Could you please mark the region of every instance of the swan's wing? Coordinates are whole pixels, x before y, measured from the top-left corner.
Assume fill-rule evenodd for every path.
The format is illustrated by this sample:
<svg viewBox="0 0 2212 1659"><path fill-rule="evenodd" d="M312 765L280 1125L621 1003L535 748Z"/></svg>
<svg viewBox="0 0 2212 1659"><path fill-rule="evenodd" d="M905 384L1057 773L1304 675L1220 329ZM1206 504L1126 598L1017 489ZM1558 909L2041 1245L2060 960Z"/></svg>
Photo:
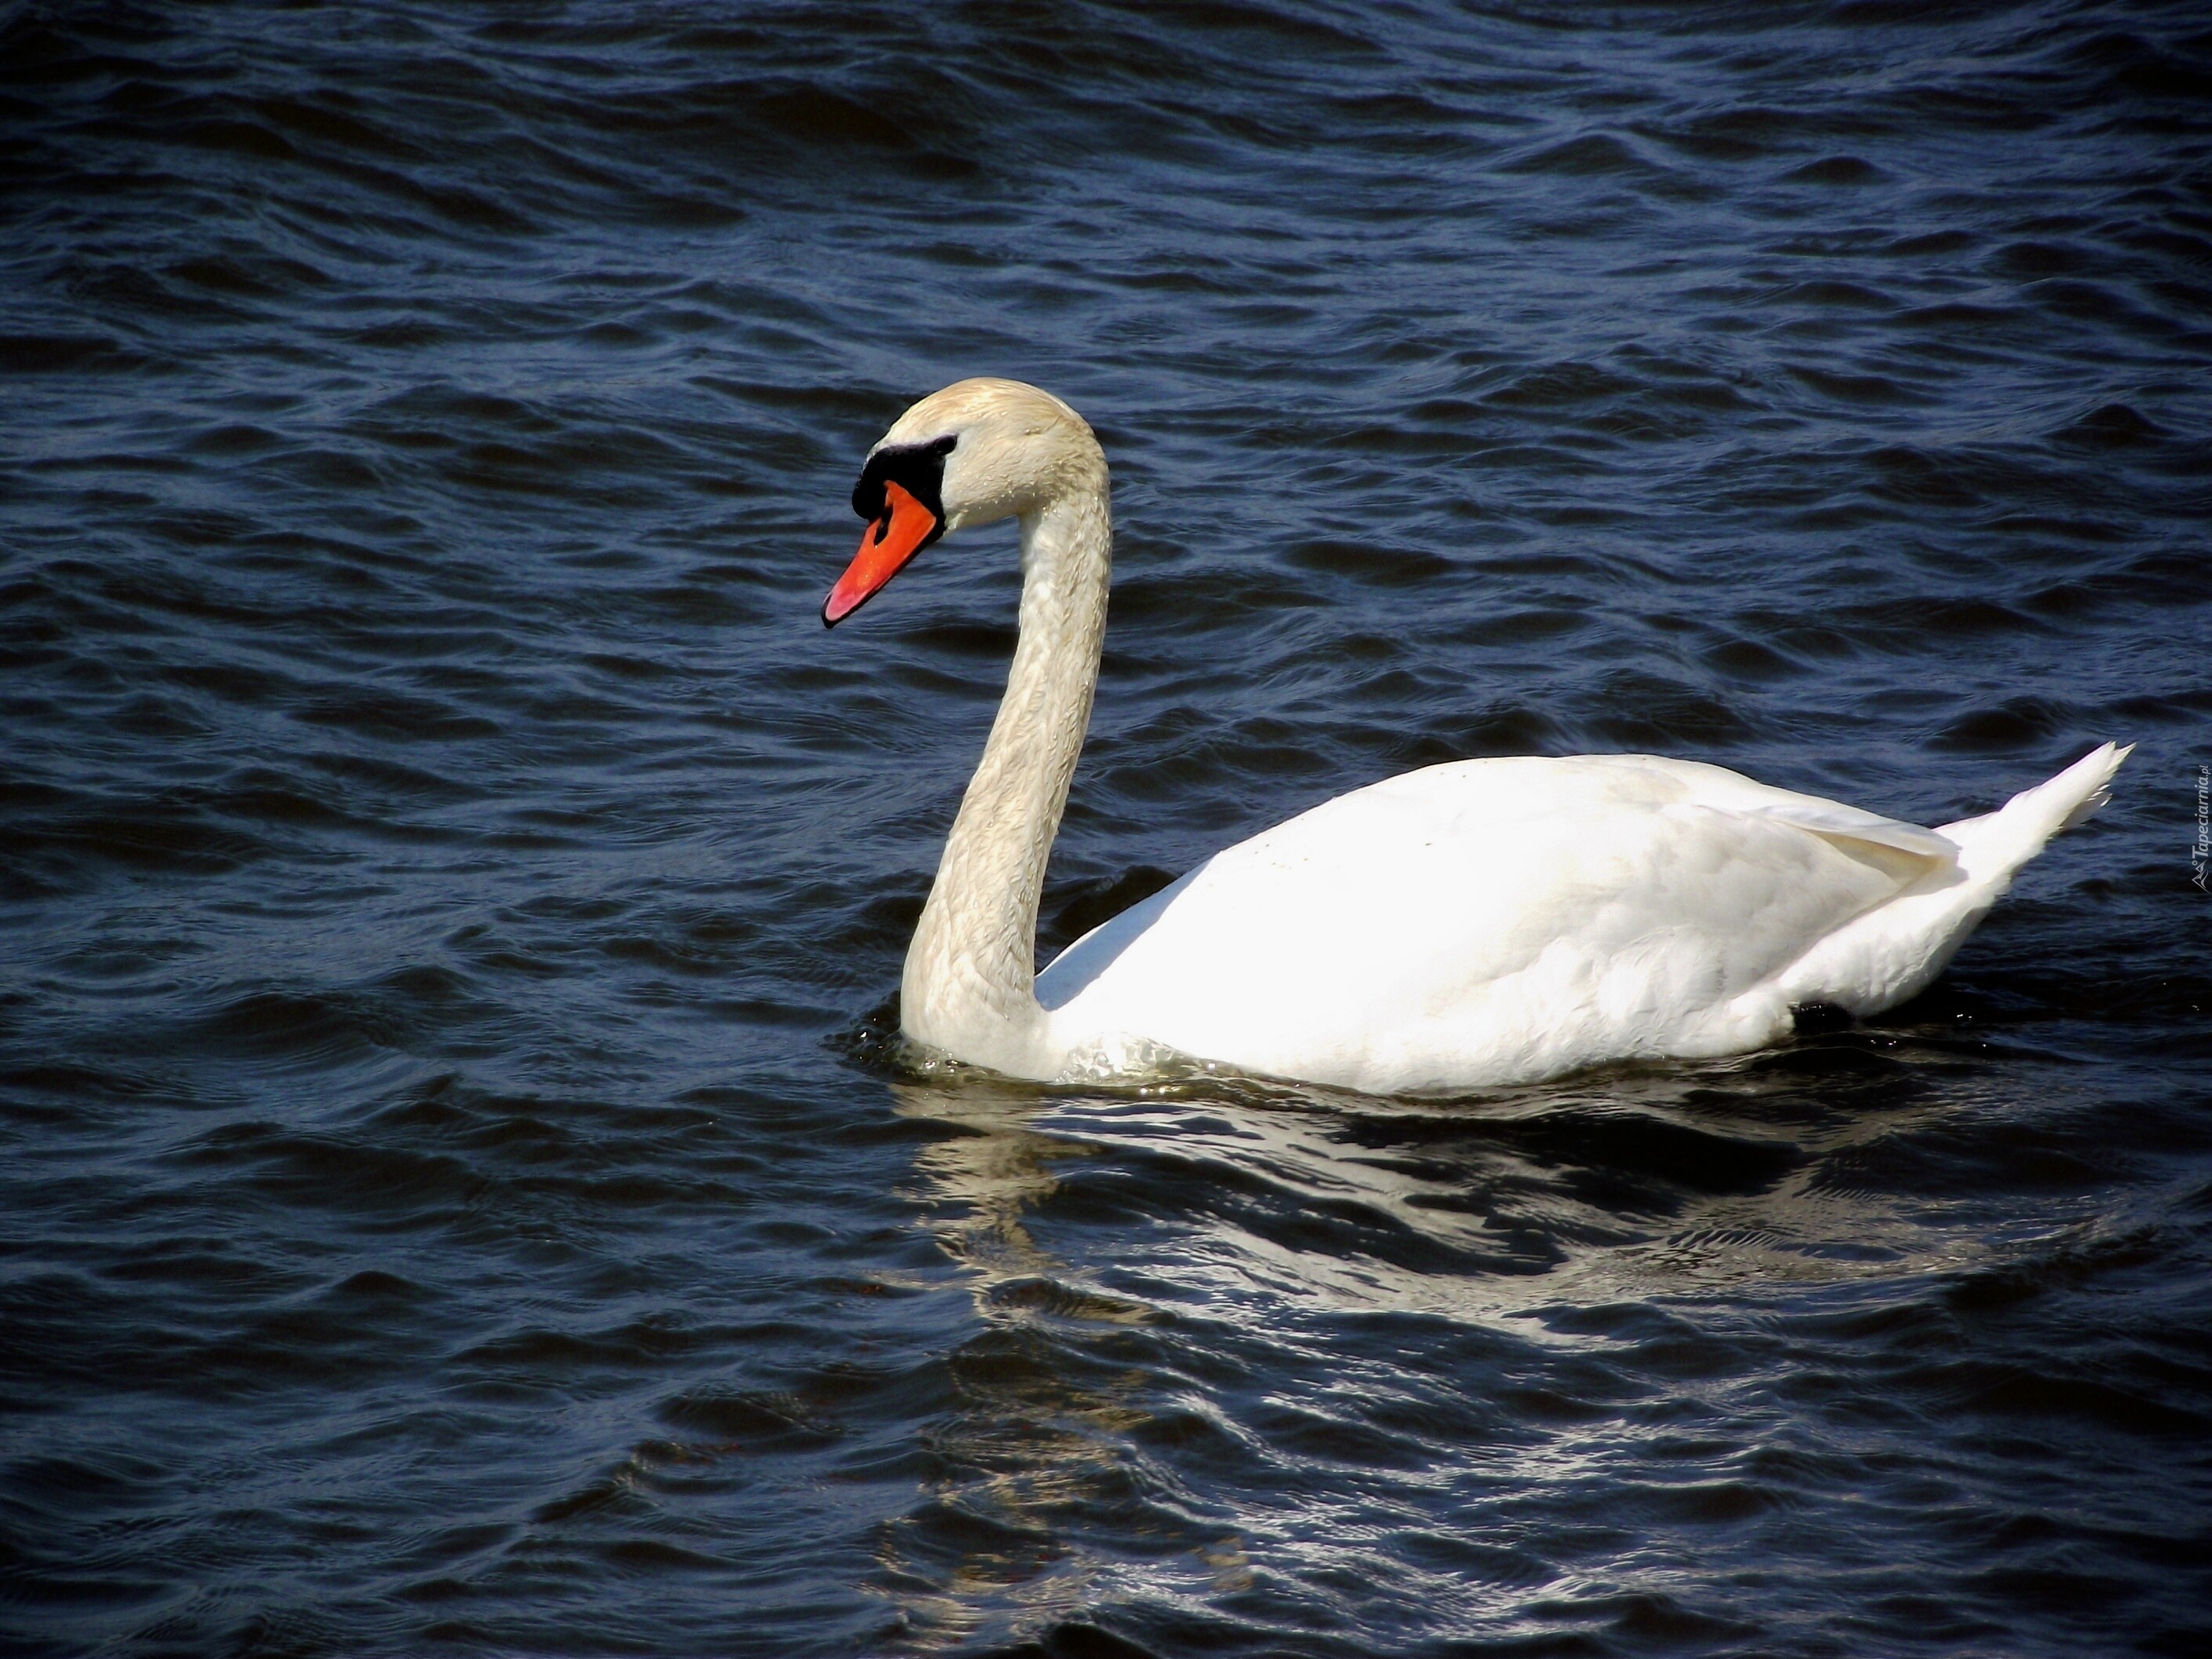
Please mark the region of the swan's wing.
<svg viewBox="0 0 2212 1659"><path fill-rule="evenodd" d="M1720 769L1636 757L1464 763L1412 774L1335 799L1212 858L1175 884L1079 941L1039 979L1039 994L1064 1042L1128 1035L1244 1068L1393 1091L1447 1086L1563 1071L1594 1060L1644 1054L1719 1052L1748 1045L1735 1024L1786 1021L1786 1004L1737 1006L1830 932L1949 866L1955 849L1931 831L1745 781Z"/></svg>
<svg viewBox="0 0 2212 1659"><path fill-rule="evenodd" d="M1717 809L1768 817L1835 841L1861 842L1931 861L1929 868L1948 866L1957 859L1959 847L1937 831L1830 799L1775 787L1711 764L1644 756L1581 757L1559 764L1638 778L1644 792L1656 798L1662 790L1680 790L1679 799Z"/></svg>
<svg viewBox="0 0 2212 1659"><path fill-rule="evenodd" d="M1753 811L1835 840L1846 840L1887 848L1941 865L1956 860L1958 847L1935 830L1808 797L1797 797L1790 800L1753 808Z"/></svg>
<svg viewBox="0 0 2212 1659"><path fill-rule="evenodd" d="M1121 957L1126 948L1143 936L1165 910L1207 872L1213 861L1210 858L1168 886L1096 927L1064 949L1036 978L1036 991L1040 1004L1049 1012L1059 1010L1080 994Z"/></svg>

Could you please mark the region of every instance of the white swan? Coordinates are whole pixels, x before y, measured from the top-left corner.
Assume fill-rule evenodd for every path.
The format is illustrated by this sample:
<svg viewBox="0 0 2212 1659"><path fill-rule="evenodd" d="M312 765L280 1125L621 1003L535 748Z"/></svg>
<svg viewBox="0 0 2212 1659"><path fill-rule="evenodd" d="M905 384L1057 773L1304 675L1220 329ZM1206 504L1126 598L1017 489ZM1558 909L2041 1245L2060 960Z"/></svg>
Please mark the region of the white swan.
<svg viewBox="0 0 2212 1659"><path fill-rule="evenodd" d="M2108 744L1995 812L1931 830L1753 781L1716 766L1635 755L1477 760L1434 766L1346 794L1221 853L1076 942L1038 975L1033 950L1042 882L1088 720L1100 661L1110 562L1108 471L1086 422L1049 393L1012 381L970 379L916 403L871 453L852 501L870 528L823 608L826 625L843 619L940 534L1012 516L1019 520L1024 583L1009 684L949 837L904 966L903 1030L929 1048L1018 1078L1053 1081L1142 1073L1173 1058L1376 1093L1436 1093L1543 1079L1610 1060L1727 1055L1773 1042L1793 1030L1793 1005L1828 1004L1864 1016L1910 999L1932 980L2023 865L2057 830L2094 812L2126 751Z"/></svg>

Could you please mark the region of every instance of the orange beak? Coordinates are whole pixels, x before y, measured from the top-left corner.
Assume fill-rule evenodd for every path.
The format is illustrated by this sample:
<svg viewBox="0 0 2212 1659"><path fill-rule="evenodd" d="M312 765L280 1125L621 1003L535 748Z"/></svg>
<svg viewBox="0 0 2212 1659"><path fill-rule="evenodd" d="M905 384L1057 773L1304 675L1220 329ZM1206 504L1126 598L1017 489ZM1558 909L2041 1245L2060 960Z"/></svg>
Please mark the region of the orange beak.
<svg viewBox="0 0 2212 1659"><path fill-rule="evenodd" d="M938 529L937 517L896 481L884 482L884 514L865 531L857 555L828 595L822 612L824 627L837 624L884 585Z"/></svg>

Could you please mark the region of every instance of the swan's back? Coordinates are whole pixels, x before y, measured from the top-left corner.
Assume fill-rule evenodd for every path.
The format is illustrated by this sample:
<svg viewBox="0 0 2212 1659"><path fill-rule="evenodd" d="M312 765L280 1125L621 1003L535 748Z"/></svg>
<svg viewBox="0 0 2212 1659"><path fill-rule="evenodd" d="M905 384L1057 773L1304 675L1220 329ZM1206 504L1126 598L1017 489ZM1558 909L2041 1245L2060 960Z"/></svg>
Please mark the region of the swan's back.
<svg viewBox="0 0 2212 1659"><path fill-rule="evenodd" d="M1237 1068L1383 1092L1437 1091L1556 1074L1598 1060L1737 1052L1787 1032L1790 1000L1781 977L1812 946L1905 891L1956 879L1955 847L1933 832L1754 782L1717 767L1638 756L1472 761L1429 768L1336 799L1219 854L1073 945L1039 977L1038 994L1073 1066L1133 1036Z"/></svg>

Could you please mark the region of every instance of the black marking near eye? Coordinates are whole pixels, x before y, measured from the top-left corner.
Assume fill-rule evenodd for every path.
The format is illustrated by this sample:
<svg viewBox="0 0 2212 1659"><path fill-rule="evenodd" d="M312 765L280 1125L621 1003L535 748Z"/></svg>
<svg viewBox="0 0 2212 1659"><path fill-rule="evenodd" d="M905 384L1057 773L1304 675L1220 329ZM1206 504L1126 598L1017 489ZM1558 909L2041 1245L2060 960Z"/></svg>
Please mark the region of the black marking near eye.
<svg viewBox="0 0 2212 1659"><path fill-rule="evenodd" d="M945 515L941 498L945 457L957 447L957 434L946 434L924 444L895 446L878 449L869 457L852 495L852 505L858 516L878 522L875 539L878 544L889 532L890 516L885 508L884 484L896 481L930 513L935 526L920 546L926 547L943 534Z"/></svg>

